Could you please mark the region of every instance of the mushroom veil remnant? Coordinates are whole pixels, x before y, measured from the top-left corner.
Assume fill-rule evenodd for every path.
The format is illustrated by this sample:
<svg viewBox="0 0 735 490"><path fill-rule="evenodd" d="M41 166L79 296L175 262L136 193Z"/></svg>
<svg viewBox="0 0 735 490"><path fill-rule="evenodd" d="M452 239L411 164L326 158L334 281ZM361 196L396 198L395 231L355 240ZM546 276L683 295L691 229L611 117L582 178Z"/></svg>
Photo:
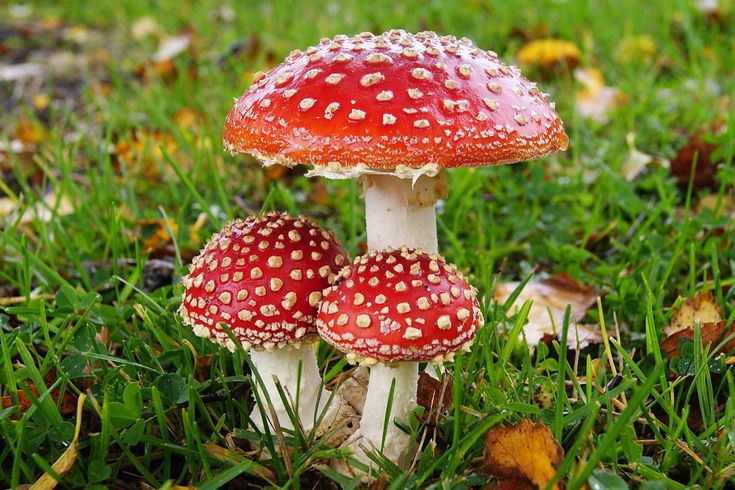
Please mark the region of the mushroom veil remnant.
<svg viewBox="0 0 735 490"><path fill-rule="evenodd" d="M304 429L310 429L330 398L330 394L320 388L321 380L313 349L313 342L318 340L315 320L323 289L333 283L336 273L349 262L349 258L332 234L306 218L277 213L236 220L214 235L191 264L189 274L182 279L185 287L179 312L185 324L191 325L196 335L207 338L234 351L236 346L221 325L226 324L250 356L261 377L282 428L292 429L293 425L274 382L274 375L278 378L284 390L295 402L298 391L298 407L294 407ZM256 406L250 418L262 431L264 423ZM340 407L333 406L326 415L335 417ZM300 388L298 373L301 369Z"/></svg>
<svg viewBox="0 0 735 490"><path fill-rule="evenodd" d="M395 418L406 420L408 413L416 404L419 362L426 361L438 364L453 359L455 352L469 349L476 332L484 324L475 291L453 264L447 264L441 256L403 247L398 250L373 251L356 259L351 267L342 269L334 286L326 290L318 312L317 324L321 337L346 354L348 361L372 366L360 428L352 447L357 457L368 463L365 451L381 450L386 457L400 464L410 446L410 439L393 422ZM393 389L391 411L387 411L392 385ZM386 418L388 422L384 442L383 435Z"/></svg>
<svg viewBox="0 0 735 490"><path fill-rule="evenodd" d="M265 73L256 73L253 84L236 102L225 122L224 145L229 151L250 153L268 165L313 165L309 174L336 178L361 177L365 194L368 249L409 246L437 252L435 201L447 194L446 181L442 176L442 169L510 163L537 158L567 147L568 140L557 112L536 85L522 77L518 69L503 63L494 52L480 49L469 40L423 32L413 35L402 30L392 30L379 35L364 33L351 37L342 35L322 39L320 43L303 51L293 51L282 64Z"/></svg>

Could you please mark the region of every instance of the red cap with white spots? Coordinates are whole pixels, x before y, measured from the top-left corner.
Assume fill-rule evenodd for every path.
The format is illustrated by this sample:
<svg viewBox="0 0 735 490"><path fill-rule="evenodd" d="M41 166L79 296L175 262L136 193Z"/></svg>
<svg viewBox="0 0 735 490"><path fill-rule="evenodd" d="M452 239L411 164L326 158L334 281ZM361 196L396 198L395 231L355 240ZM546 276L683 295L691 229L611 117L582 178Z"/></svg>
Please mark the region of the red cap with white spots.
<svg viewBox="0 0 735 490"><path fill-rule="evenodd" d="M378 362L389 363L399 361L431 361L439 363L451 359L458 349L468 349L478 328L482 327L483 319L476 296L476 289L472 287L454 265L446 263L441 256L407 248L396 250L373 251L356 259L351 267L346 267L339 273L336 284L326 291L319 309L317 327L322 338L346 354L347 360L370 365Z"/></svg>
<svg viewBox="0 0 735 490"><path fill-rule="evenodd" d="M225 322L246 349L250 348L270 350L305 340L313 340L317 333L314 322L323 289L334 283L336 273L349 262L349 258L332 233L321 228L314 222L304 217L295 217L279 213L270 213L263 216L236 220L213 236L198 256L193 259L188 275L183 278L185 289L179 311L185 323L191 325L196 335L210 338L234 351L235 345L219 324Z"/></svg>
<svg viewBox="0 0 735 490"><path fill-rule="evenodd" d="M517 68L503 63L494 52L480 49L469 40L423 32L414 35L401 30L393 30L376 36L370 33L322 39L319 45L291 53L283 63L266 73L258 72L251 87L237 100L225 122L224 143L227 150L249 153L269 164L311 164L315 167L312 173L338 178L370 173L382 173L402 176L433 175L442 168L480 166L534 159L567 147L568 139L553 105L537 87L522 76Z"/></svg>

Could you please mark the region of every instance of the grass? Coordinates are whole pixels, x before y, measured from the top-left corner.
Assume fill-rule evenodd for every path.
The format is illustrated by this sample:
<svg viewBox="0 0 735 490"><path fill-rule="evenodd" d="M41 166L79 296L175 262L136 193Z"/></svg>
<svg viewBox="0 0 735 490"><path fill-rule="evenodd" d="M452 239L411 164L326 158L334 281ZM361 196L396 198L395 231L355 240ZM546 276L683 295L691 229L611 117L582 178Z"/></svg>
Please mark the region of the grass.
<svg viewBox="0 0 735 490"><path fill-rule="evenodd" d="M463 270L484 295L485 328L478 333L475 349L447 368L454 380L454 410L441 418L407 473L379 459L387 488L480 488L489 482L481 461L484 431L497 423L529 418L545 423L567 451L558 474L573 489L585 483L649 488L733 488L735 473L735 382L730 360L696 341L687 345L682 359L669 360L659 347L674 304L700 290L711 290L729 323L733 321L735 266L733 207L735 123L725 100L735 76L735 14L726 0L720 18L709 18L687 1L554 2L337 2L321 5L276 1L223 9L215 2L68 2L32 4L29 18L13 19L8 5L1 6L0 41L10 63L51 59L52 54L69 53L82 68L61 67L34 89L0 81L2 143L23 139L26 151L0 153L1 196L14 198L36 214L9 214L0 218L0 460L0 485L14 487L33 482L60 457L74 437L76 396L88 394L75 465L62 479L62 487L119 487L135 482L166 489L174 485L320 488L360 486L332 472L327 463L346 454L310 437L261 435L249 423L251 370L242 351L232 355L193 335L176 315L185 265L207 237L231 218L276 208L307 214L334 230L353 256L365 238L360 192L353 183L307 179L297 171L277 175L244 158L225 155L220 146L223 118L254 72L327 35L400 27L465 35L509 61L528 38L551 36L573 41L581 50L580 65L600 69L609 85L621 88L628 100L603 124L582 119L574 110L579 85L568 70L526 71L554 99L571 138L571 150L536 163L450 172L450 195L439 211L440 251ZM620 340L571 352L559 342L532 351L512 333L521 329L527 309L515 315L490 299L496 282L563 272L601 291L600 308L589 311L584 323L604 323L610 333L620 331ZM680 186L668 170L655 164L630 183L621 174L629 153L626 136L633 132L638 150L671 159L694 131L719 118L726 128L719 138L717 184ZM154 18L162 34L193 33L191 48L164 67L151 62L158 34L134 40L131 29L145 15ZM318 359L331 381L347 366L336 352L321 344ZM407 423L419 441L428 428L413 419ZM286 456L274 451L280 442L292 448ZM50 95L47 107L32 96ZM539 392L551 397L549 403L538 402ZM35 33L23 38L21 24ZM710 194L715 206L701 205Z"/></svg>

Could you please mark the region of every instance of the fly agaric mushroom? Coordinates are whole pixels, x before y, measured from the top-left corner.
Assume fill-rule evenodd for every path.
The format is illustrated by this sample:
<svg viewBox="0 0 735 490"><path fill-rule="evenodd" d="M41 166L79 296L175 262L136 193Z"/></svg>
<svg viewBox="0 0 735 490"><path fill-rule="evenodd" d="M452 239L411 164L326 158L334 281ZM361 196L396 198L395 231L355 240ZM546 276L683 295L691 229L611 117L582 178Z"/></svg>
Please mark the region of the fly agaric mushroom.
<svg viewBox="0 0 735 490"><path fill-rule="evenodd" d="M253 84L235 103L225 122L224 145L229 151L249 153L269 165L313 164L310 174L336 178L362 177L365 198L368 249L378 249L407 245L437 253L435 202L447 192L441 169L510 163L537 158L567 147L568 139L557 112L535 85L522 77L518 69L504 64L494 52L477 48L469 39L423 32L414 35L401 30L392 30L377 36L370 33L322 39L319 45L291 53L283 63L266 73L256 72Z"/></svg>
<svg viewBox="0 0 735 490"><path fill-rule="evenodd" d="M453 264L447 264L441 256L403 247L398 250L373 251L355 259L354 264L341 270L335 285L326 290L319 309L317 325L320 334L326 341L345 353L348 361L372 366L358 437L363 436L352 445L357 457L368 463L362 448L380 450L386 416L389 425L382 449L385 456L399 463L409 446L408 436L393 424L394 418L406 419L408 413L416 404L418 376L418 362L427 361L437 364L452 360L456 351L469 349L476 332L484 324L475 291ZM394 382L391 412L386 414L391 386Z"/></svg>
<svg viewBox="0 0 735 490"><path fill-rule="evenodd" d="M185 287L179 312L185 323L191 325L196 335L208 338L234 352L236 345L220 325L226 323L243 348L248 351L274 407L280 426L289 429L294 428L273 379L276 375L285 392L295 398L298 390L298 406L294 410L306 430L310 429L317 415L321 413L330 397L328 392L320 391L321 381L312 344L318 338L315 321L322 290L334 282L336 272L348 262L349 258L332 233L323 229L307 218L278 213L270 213L260 217L251 217L234 221L212 237L198 256L193 259L188 275L182 279ZM250 418L261 431L264 425L259 410L254 409ZM299 388L299 367L301 384Z"/></svg>

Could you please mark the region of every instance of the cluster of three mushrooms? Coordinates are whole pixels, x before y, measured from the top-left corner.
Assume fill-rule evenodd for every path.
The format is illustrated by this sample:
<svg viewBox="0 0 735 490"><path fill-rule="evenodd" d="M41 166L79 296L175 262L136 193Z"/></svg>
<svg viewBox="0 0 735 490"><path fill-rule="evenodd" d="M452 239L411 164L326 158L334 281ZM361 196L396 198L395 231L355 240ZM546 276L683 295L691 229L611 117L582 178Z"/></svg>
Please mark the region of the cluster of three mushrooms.
<svg viewBox="0 0 735 490"><path fill-rule="evenodd" d="M437 254L435 202L447 194L443 168L474 167L533 159L567 147L568 141L560 119L544 95L514 67L504 64L494 52L480 49L469 40L423 32L414 35L397 29L379 35L365 34L324 38L317 46L292 52L282 64L265 73L256 73L253 84L236 102L225 123L224 145L229 151L249 153L269 165L313 165L309 174L332 178L361 178L366 202L367 247L387 261L394 253L376 252L405 246ZM388 419L403 418L413 402L418 377L417 360L429 360L418 354L422 338L443 333L438 315L432 318L433 325L414 322L413 316L386 316L377 300L342 326L338 317L325 320L334 311L332 294L339 298L338 307L354 294L353 300L364 296L369 283L356 285L353 294L341 284L324 298L318 322L325 339L347 352L344 335L360 338L367 334L358 323L369 314L380 327L380 336L388 338L400 331L416 352L402 368L374 364L368 389L368 405L377 398L377 404L366 408L360 430L367 446L379 447L388 399L385 386L395 382L395 392L404 398L395 401ZM446 292L451 296L451 284L442 282L433 285L450 289L425 291L429 306L426 311L441 310ZM396 359L378 351L351 357L352 360L392 363ZM407 446L399 429L390 423L386 440L395 446ZM361 263L344 274L358 274L362 264L366 269L390 270L385 263L368 267ZM420 311L425 301L407 302L411 312ZM474 309L465 321L474 326ZM378 417L370 422L364 417ZM345 283L354 277L343 277Z"/></svg>

